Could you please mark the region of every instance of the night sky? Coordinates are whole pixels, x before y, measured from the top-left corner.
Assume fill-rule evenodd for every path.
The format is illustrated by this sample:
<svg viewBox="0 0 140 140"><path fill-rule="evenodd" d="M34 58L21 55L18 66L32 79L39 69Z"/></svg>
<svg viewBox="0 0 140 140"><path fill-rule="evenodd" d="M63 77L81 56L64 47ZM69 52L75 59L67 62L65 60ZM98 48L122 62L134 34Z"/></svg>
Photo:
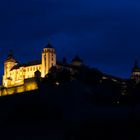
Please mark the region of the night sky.
<svg viewBox="0 0 140 140"><path fill-rule="evenodd" d="M24 62L41 58L41 52L43 48L47 43L49 38L57 52L57 59L61 60L64 55L67 59L70 62L73 57L77 54L83 59L86 64L99 69L104 72L112 75L126 78L130 76L132 66L136 57L140 61L140 1L136 0L4 0L0 2L0 72L0 76L3 72L3 62L7 55L10 49L12 49L16 58L19 62Z"/></svg>

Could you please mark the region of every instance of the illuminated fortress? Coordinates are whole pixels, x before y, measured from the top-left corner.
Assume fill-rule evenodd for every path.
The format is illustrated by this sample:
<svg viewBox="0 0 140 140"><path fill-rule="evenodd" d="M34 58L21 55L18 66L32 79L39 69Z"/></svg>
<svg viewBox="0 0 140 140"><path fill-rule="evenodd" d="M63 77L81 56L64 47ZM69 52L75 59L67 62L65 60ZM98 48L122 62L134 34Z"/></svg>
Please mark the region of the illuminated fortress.
<svg viewBox="0 0 140 140"><path fill-rule="evenodd" d="M4 62L4 73L3 78L2 85L0 88L0 96L5 95L13 94L28 91L34 90L38 88L36 78L40 78L41 79L45 77L48 74L49 70L52 66L56 66L58 68L63 68L63 67L67 68L71 71L73 71L72 66L79 66L83 64L83 61L77 56L72 60L72 64L68 64L61 62L56 62L56 52L55 50L50 43L48 43L42 52L42 59L37 61L34 61L22 64L18 63L11 52L9 54L7 58ZM63 65L64 64L66 65Z"/></svg>
<svg viewBox="0 0 140 140"><path fill-rule="evenodd" d="M70 70L72 73L75 72L74 66L75 67L83 65L83 61L77 56L73 59L71 64L67 64L66 62L56 62L56 52L55 50L50 43L48 43L42 52L42 56L41 60L29 62L27 63L21 64L17 62L12 53L13 52L10 52L7 58L4 62L4 73L2 82L2 86L0 86L0 96L4 95L8 95L18 93L34 90L35 90L38 88L37 83L37 78L41 79L45 77L48 74L49 70L52 66L56 66L58 69L61 68L63 69L65 66L65 68ZM131 74L131 79L132 79L137 83L139 83L140 81L140 69L138 66L138 64L136 60ZM104 74L101 80L109 79L115 82L118 82L124 85L126 84L126 80L115 77L108 75Z"/></svg>
<svg viewBox="0 0 140 140"><path fill-rule="evenodd" d="M19 64L16 60L11 51L4 63L4 72L2 84L1 91L0 90L1 95L5 95L10 94L27 91L33 90L37 88L37 86L34 78L36 73L40 73L41 77L44 78L47 73L48 75L48 72L51 67L56 65L56 54L55 50L49 42L46 47L43 49L42 54L42 59L38 61L34 61L27 63L23 64Z"/></svg>

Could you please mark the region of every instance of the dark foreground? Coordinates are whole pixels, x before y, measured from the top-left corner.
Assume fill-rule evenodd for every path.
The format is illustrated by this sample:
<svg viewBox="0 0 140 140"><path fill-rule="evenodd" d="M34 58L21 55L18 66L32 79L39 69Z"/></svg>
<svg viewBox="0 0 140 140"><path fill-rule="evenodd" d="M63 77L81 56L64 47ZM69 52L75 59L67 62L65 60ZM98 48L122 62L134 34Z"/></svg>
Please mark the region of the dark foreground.
<svg viewBox="0 0 140 140"><path fill-rule="evenodd" d="M56 91L48 90L49 94L43 90L35 91L28 93L18 94L9 96L1 97L0 100L0 138L6 140L6 139L23 140L77 140L81 139L90 140L101 140L105 139L110 140L140 140L140 109L139 105L132 106L122 105L116 105L112 106L106 105L98 105L90 102L84 93L82 88L76 95L70 87L67 89L67 93L60 91L62 90Z"/></svg>

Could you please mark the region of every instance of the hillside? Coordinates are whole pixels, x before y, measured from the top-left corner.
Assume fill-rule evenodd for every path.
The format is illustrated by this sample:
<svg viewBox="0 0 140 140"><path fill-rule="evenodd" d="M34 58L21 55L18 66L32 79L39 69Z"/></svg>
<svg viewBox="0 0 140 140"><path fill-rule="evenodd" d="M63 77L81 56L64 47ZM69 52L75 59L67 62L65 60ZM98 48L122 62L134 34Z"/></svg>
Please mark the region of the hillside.
<svg viewBox="0 0 140 140"><path fill-rule="evenodd" d="M138 133L139 129L140 119L140 107L138 103L133 107L129 105L101 105L97 104L90 100L91 98L91 92L89 91L89 87L81 82L75 81L73 82L67 82L60 86L55 87L51 86L48 87L43 83L38 91L33 91L29 93L18 94L9 96L1 97L0 100L1 111L0 120L1 137L4 137L4 139L49 139L72 139L94 139L96 140L105 138L110 139L131 139L140 138Z"/></svg>

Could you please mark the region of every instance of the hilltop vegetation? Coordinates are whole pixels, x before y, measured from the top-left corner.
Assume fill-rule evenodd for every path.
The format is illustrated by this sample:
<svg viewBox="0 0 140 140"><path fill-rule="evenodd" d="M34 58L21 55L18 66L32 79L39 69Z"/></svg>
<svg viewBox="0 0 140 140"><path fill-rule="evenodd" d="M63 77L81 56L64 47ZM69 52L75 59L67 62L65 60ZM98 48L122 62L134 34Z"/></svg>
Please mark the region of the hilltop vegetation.
<svg viewBox="0 0 140 140"><path fill-rule="evenodd" d="M67 69L58 69L54 66L50 71L46 78L38 82L39 89L35 91L25 93L2 97L0 99L1 112L0 119L0 123L1 137L4 137L4 139L37 139L46 139L50 140L55 139L73 140L85 139L89 139L93 140L106 139L112 140L119 139L132 139L134 140L139 138L140 113L139 100L139 85L135 85L133 81L127 81L129 86L127 88L126 95L122 95L122 87L120 83L117 83L109 79L101 80L104 74L97 70L92 68L82 67L77 67L73 73Z"/></svg>

